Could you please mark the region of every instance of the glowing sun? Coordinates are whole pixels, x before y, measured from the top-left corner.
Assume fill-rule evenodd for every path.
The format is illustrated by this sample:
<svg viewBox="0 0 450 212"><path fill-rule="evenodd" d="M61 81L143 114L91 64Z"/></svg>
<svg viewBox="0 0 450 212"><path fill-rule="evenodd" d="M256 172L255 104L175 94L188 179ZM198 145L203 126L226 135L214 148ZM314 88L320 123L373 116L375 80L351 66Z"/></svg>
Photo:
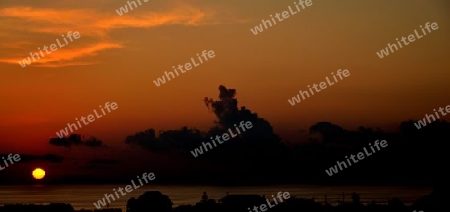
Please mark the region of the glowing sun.
<svg viewBox="0 0 450 212"><path fill-rule="evenodd" d="M32 173L33 177L36 179L40 179L44 178L45 174L45 171L44 170L40 168L36 168Z"/></svg>

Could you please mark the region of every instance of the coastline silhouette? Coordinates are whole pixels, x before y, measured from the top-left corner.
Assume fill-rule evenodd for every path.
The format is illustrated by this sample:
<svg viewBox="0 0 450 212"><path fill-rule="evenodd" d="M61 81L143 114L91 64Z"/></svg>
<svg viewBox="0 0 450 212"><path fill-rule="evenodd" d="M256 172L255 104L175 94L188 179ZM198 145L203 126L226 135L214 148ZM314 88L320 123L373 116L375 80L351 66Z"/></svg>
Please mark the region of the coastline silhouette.
<svg viewBox="0 0 450 212"><path fill-rule="evenodd" d="M0 206L0 212L149 212L226 212L249 212L248 208L266 203L265 197L257 195L238 195L228 194L224 197L218 200L208 198L205 191L196 205L181 205L176 207L172 207L173 204L170 197L158 191L146 191L137 198L133 197L129 199L126 205L126 211L124 211L120 208L107 208L90 210L86 209L74 210L71 204L65 203L52 203L48 205L22 204L8 204L4 206ZM269 202L277 206L266 210L277 212L306 211L315 212L329 211L331 212L364 211L381 212L390 211L395 212L399 211L402 212L420 210L433 212L439 210L437 200L443 197L438 195L436 187L431 194L417 200L414 204L407 206L397 198L389 199L385 202L376 202L373 199L372 203L364 204L360 203L360 195L354 192L345 196L343 193L342 200L337 204L331 204L327 202L327 196L325 195L325 203L316 202L315 198L307 199L308 198L291 197L283 202L275 203L273 200Z"/></svg>

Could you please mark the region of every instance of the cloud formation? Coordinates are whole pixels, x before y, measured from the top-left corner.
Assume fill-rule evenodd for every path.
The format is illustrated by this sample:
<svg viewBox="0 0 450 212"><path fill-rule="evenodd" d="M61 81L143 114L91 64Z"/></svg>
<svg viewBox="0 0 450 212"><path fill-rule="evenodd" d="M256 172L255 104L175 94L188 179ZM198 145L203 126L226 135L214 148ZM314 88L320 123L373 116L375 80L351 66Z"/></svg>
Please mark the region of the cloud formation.
<svg viewBox="0 0 450 212"><path fill-rule="evenodd" d="M150 28L165 25L183 25L196 26L210 24L218 24L210 19L216 14L210 10L203 9L203 10L187 5L178 5L167 11L149 12L137 12L130 13L125 16L119 16L112 11L109 13L102 12L90 9L65 9L22 7L11 7L0 9L0 27L1 31L9 31L14 33L2 34L0 36L6 43L0 43L0 46L9 48L8 55L0 55L0 63L16 64L29 56L29 51L38 52L37 48L50 45L50 43L43 43L43 41L36 41L37 38L61 38L61 34L65 34L70 31L78 31L83 39L51 53L40 59L33 62L31 66L50 67L60 67L78 65L91 65L98 62L93 62L92 57L96 56L100 51L124 48L126 47L120 42L111 38L110 34L112 30L118 29L135 28ZM20 44L20 48L10 44L15 43ZM20 33L21 36L16 36L15 32Z"/></svg>
<svg viewBox="0 0 450 212"><path fill-rule="evenodd" d="M91 160L90 160L86 162L85 167L88 168L98 168L110 165L116 165L121 163L121 161L120 160L112 159L102 159L96 158Z"/></svg>
<svg viewBox="0 0 450 212"><path fill-rule="evenodd" d="M102 141L94 137L84 138L84 135L82 138L82 135L78 134L71 134L70 136L61 138L51 138L49 139L49 143L50 145L66 147L75 146L100 147L105 147L105 146Z"/></svg>
<svg viewBox="0 0 450 212"><path fill-rule="evenodd" d="M21 159L20 162L22 163L34 161L47 161L53 163L61 163L64 161L64 157L62 156L57 155L53 154L37 155L32 155L20 154ZM0 154L0 158L3 157L5 157L9 154L2 154L1 156Z"/></svg>

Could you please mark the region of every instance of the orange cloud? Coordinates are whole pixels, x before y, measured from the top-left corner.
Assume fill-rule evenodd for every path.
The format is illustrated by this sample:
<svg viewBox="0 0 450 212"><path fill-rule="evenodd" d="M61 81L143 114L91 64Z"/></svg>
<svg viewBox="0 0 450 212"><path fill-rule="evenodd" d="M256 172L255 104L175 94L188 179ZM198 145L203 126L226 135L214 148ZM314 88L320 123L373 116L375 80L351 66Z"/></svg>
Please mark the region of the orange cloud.
<svg viewBox="0 0 450 212"><path fill-rule="evenodd" d="M44 55L45 56L35 60L31 59L31 65L36 64L47 64L45 65L39 65L42 67L61 67L73 65L90 65L95 63L86 62L68 63L63 63L66 61L71 61L80 58L90 56L97 56L98 52L106 49L123 48L122 44L110 43L98 43L86 47L80 48L66 49L62 48L48 54L43 51ZM14 58L12 59L0 59L0 62L14 64L18 64L18 62L27 58ZM38 53L37 51L32 53ZM26 56L29 57L29 55Z"/></svg>
<svg viewBox="0 0 450 212"><path fill-rule="evenodd" d="M91 44L85 47L77 48L80 44L71 44L67 47L51 53L38 60L31 63L47 67L60 67L74 65L90 65L95 63L80 61L79 60L85 57L92 57L97 55L99 51L118 48L124 48L124 46L118 42L111 39L108 35L111 30L125 28L149 28L164 25L178 24L195 26L199 25L216 24L216 22L207 21L206 16L210 19L214 16L215 12L206 12L191 6L183 5L183 7L174 7L170 11L162 12L153 12L147 13L130 12L123 16L119 16L115 13L106 14L91 10L81 9L69 9L71 10L33 8L29 7L13 7L0 9L0 17L5 17L0 20L0 26L12 30L21 31L28 34L31 37L40 34L56 35L58 39L61 35L71 31L78 31L82 35L81 42ZM11 57L7 58L0 58L0 62L5 63L16 64L26 58ZM28 41L17 40L8 43L28 43L33 49L44 46L45 44ZM9 53L15 53L29 57L29 52L25 53L22 49L18 49L22 51L9 51ZM2 44L3 46L12 47L11 45L6 44ZM15 39L12 34L9 39Z"/></svg>

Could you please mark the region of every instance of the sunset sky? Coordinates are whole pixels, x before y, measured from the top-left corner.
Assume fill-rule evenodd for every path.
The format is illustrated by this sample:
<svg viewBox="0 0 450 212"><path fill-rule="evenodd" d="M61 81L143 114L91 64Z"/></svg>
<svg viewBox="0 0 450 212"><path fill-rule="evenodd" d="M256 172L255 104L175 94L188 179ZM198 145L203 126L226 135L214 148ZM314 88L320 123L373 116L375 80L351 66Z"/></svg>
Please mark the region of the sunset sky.
<svg viewBox="0 0 450 212"><path fill-rule="evenodd" d="M127 4L125 0L67 1L1 0L0 5L0 99L0 153L42 154L69 151L48 145L48 139L77 118L88 115L107 102L116 102L119 108L75 132L97 137L110 146L117 152L132 151L122 147L125 136L150 128L161 130L175 129L185 126L206 130L212 126L216 116L205 108L204 97L218 98L218 85L236 89L240 106L245 106L270 122L282 139L296 142L305 136L299 130L306 130L317 121L329 121L352 130L361 125L392 130L403 120L420 119L435 108L449 106L450 88L447 83L450 76L449 49L450 25L450 3L446 0L421 1L417 0L391 1L387 0L371 1L348 0L344 1L312 1L313 5L257 35L252 34L250 29L260 24L262 20L295 6L291 0L229 0L225 1L211 0L177 1L151 0L121 16L114 11ZM313 83L319 83L338 69L348 69L352 75L293 107L286 101ZM152 82L178 64L184 64L204 50L214 50L215 57L159 87ZM402 36L408 36L427 22L436 22L440 28L382 59L375 54ZM69 31L79 31L82 37L23 69L18 62L44 46L49 46ZM86 149L72 155L94 154L96 150Z"/></svg>

